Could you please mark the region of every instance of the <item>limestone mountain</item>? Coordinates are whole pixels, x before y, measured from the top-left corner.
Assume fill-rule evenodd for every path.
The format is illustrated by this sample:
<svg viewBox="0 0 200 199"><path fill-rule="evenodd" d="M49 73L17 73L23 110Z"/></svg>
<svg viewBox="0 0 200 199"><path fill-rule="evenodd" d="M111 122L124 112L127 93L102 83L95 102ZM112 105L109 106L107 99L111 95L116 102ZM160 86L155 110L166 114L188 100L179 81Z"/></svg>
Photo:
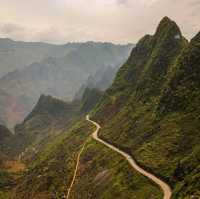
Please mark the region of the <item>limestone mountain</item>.
<svg viewBox="0 0 200 199"><path fill-rule="evenodd" d="M9 158L8 156L10 149L11 151L11 147L12 147L10 142L13 136L13 135L5 126L1 125L0 126L0 168L4 160L8 159Z"/></svg>
<svg viewBox="0 0 200 199"><path fill-rule="evenodd" d="M76 164L76 158L84 143L87 145L81 158L81 162L79 166L80 170L80 177L76 181L71 197L74 198L81 198L85 199L92 198L101 198L103 193L105 198L113 198L113 194L125 199L143 197L148 197L149 195L153 195L155 199L159 199L161 194L158 188L153 185L145 178L137 173L132 171L127 163L117 154L95 142L91 138L91 134L94 130L94 127L85 121L85 115L91 106L96 104L97 91L87 89L83 96L82 102L77 107L76 111L81 113L72 125L66 126L61 133L55 135L60 130L55 128L47 133L55 134L53 137L50 136L42 141L39 146L33 148L37 149L35 157L31 151L26 151L23 155L22 160L26 162L27 166L27 171L17 180L16 185L13 190L10 188L10 198L14 199L29 198L40 198L44 199L57 198L66 198L67 189L70 184ZM26 123L42 114L52 112L54 116L55 109L45 103L49 97L42 96L34 110L27 119ZM43 119L37 121L38 124L44 123L43 126L52 126ZM42 131L38 131L37 136L44 133ZM41 129L39 124L35 129ZM30 134L31 129L25 133ZM57 103L54 98L54 104ZM58 107L63 107L59 105Z"/></svg>
<svg viewBox="0 0 200 199"><path fill-rule="evenodd" d="M25 68L16 70L7 74L0 79L0 89L3 93L2 95L0 91L0 100L5 97L5 94L11 98L12 102L16 106L11 106L11 104L4 105L0 103L0 108L4 114L0 114L0 118L10 127L13 127L17 122L21 122L24 118L33 108L41 94L50 95L61 98L72 99L76 92L89 76L95 74L97 70L103 67L107 67L110 65L120 65L128 56L132 45L124 45L124 46L107 43L100 43L88 42L79 45L79 47L69 52L62 56L63 52L59 57L49 57L37 62L33 63ZM12 112L15 117L8 117L10 116L9 112ZM22 101L23 107L18 103ZM20 112L16 107L19 107Z"/></svg>
<svg viewBox="0 0 200 199"><path fill-rule="evenodd" d="M6 38L1 38L0 41L0 77L4 76L4 75L17 69L21 69L26 67L35 62L39 62L46 58L51 57L61 57L78 48L81 44L82 43L68 43L64 45L55 45L46 43L38 42L28 42L16 41Z"/></svg>
<svg viewBox="0 0 200 199"><path fill-rule="evenodd" d="M140 40L123 66L119 69L113 83L104 93L93 88L86 88L81 99L68 103L53 98L49 96L41 96L36 106L23 123L16 127L16 135L32 135L30 141L26 146L36 147L36 155L31 157L26 152L23 159L27 164L27 171L21 176L13 190L10 198L14 199L29 198L40 198L44 199L59 198L65 198L76 166L76 160L84 145L84 150L80 157L77 174L70 197L76 199L107 199L120 198L127 199L150 198L161 199L163 196L160 189L153 183L133 170L123 158L111 150L91 139L91 134L94 130L94 126L86 122L84 116L91 110L90 114L94 120L101 124L101 128L99 134L101 138L133 156L137 163L169 184L173 191L172 199L178 199L199 198L200 183L200 149L199 145L200 141L200 84L199 80L200 70L200 32L189 42L185 39L176 23L166 16L160 23L154 35L147 35Z"/></svg>
<svg viewBox="0 0 200 199"><path fill-rule="evenodd" d="M84 91L83 95L80 101L81 106L80 107L80 112L82 113L86 113L88 112L94 108L94 106L98 103L101 98L103 94L103 92L95 88L89 88L87 87Z"/></svg>
<svg viewBox="0 0 200 199"><path fill-rule="evenodd" d="M96 90L104 91L111 86L112 83L119 68L120 67L114 66L110 66L99 69L93 76L90 75L86 81L79 89L76 93L74 99L78 99L78 100L82 98L84 93L86 89L98 89Z"/></svg>
<svg viewBox="0 0 200 199"><path fill-rule="evenodd" d="M95 89L88 89L84 93L82 99L78 101L66 102L50 96L41 95L37 103L31 112L27 116L22 123L16 125L13 134L4 126L0 126L1 134L0 133L1 138L0 143L2 148L0 148L0 152L8 154L11 159L15 159L21 154L27 154L34 155L41 147L42 149L43 144L47 142L60 134L62 134L64 130L68 128L78 119L84 115L92 109L97 103L99 101L102 94L101 92Z"/></svg>
<svg viewBox="0 0 200 199"><path fill-rule="evenodd" d="M200 56L199 33L188 43L182 35L180 30L176 23L165 17L160 23L154 36L148 35L142 38L133 50L128 60L120 69L112 86L106 92L97 106L93 116L95 120L101 123L103 127L100 134L102 138L119 147L127 151L137 159L138 163L170 183L174 190L173 197L176 198L199 197L200 184L199 183L199 158L200 128L199 113L200 91L199 82Z"/></svg>
<svg viewBox="0 0 200 199"><path fill-rule="evenodd" d="M72 103L68 103L57 99L50 96L46 96L42 95L39 99L35 107L34 108L21 124L16 125L15 130L15 136L13 139L13 147L15 150L15 155L18 155L23 152L28 151L36 151L39 146L43 141L48 140L49 137L53 137L61 133L64 129L68 127L72 119L76 113L76 105Z"/></svg>

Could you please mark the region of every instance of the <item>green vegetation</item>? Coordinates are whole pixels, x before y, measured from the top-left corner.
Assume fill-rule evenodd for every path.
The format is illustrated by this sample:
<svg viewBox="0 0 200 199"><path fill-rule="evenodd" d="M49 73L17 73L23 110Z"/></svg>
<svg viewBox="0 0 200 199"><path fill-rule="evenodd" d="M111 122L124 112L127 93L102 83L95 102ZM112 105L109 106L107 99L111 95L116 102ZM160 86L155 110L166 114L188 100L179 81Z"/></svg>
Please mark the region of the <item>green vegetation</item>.
<svg viewBox="0 0 200 199"><path fill-rule="evenodd" d="M200 97L200 33L188 44L177 25L166 16L160 23L155 35L151 36L148 35L141 39L132 53L129 59L119 71L113 85L107 90L102 99L93 112L93 118L103 125L100 135L102 138L127 151L135 157L139 164L167 181L174 189L173 197L182 199L193 197L200 198L200 172L199 168L200 162L199 156L200 130L200 111L199 107Z"/></svg>
<svg viewBox="0 0 200 199"><path fill-rule="evenodd" d="M0 191L0 199L8 199L9 197L9 193L3 192Z"/></svg>
<svg viewBox="0 0 200 199"><path fill-rule="evenodd" d="M6 127L2 125L0 125L0 168L2 163L2 162L8 158L9 153L11 150L11 145L10 140L11 140L13 136L11 132Z"/></svg>
<svg viewBox="0 0 200 199"><path fill-rule="evenodd" d="M1 178L0 185L0 190L4 189L8 189L9 187L13 186L13 182L12 175L5 171L1 170L0 171L0 180Z"/></svg>
<svg viewBox="0 0 200 199"><path fill-rule="evenodd" d="M82 98L81 100L81 104L80 111L83 113L85 113L91 110L97 103L100 99L103 93L100 91L94 88L93 89L87 88L86 88Z"/></svg>
<svg viewBox="0 0 200 199"><path fill-rule="evenodd" d="M102 145L88 138L95 128L85 120L84 115L92 109L92 117L101 124L100 137L132 155L140 165L169 183L173 189L173 199L179 199L200 198L200 190L200 103L200 33L189 42L183 37L179 27L166 16L160 23L154 36L147 35L141 39L132 52L128 60L120 69L113 84L104 94L94 89L86 89L82 100L71 103L66 103L48 96L42 96L35 108L22 124L16 127L17 145L24 148L32 149L31 153L24 153L23 160L26 160L28 168L21 178L17 179L17 185L14 190L13 199L32 198L43 199L62 198L66 193L72 178L77 156L84 143L88 141L81 157L78 174L71 195L71 199L109 199L118 198L122 199L137 198L157 199L162 198L162 194L158 187L141 175L133 170L121 156ZM19 143L23 143L22 147Z"/></svg>
<svg viewBox="0 0 200 199"><path fill-rule="evenodd" d="M74 169L75 159L77 153L85 140L92 131L90 127L85 122L85 114L95 105L102 93L94 89L90 90L86 89L83 99L79 101L75 101L68 103L49 96L42 95L35 107L22 123L16 126L14 136L9 130L3 126L0 126L0 150L1 160L0 162L3 167L4 160L18 159L19 156L21 160L27 164L27 171L24 173L22 178L11 178L10 181L13 185L17 184L16 191L17 189L16 196L13 194L13 198L22 198L20 197L30 198L36 196L41 198L56 197L62 198L70 179ZM2 193L11 192L12 187L10 186L6 192L1 187ZM2 183L5 181L1 176ZM81 122L82 114L84 119ZM34 190L32 186L36 188Z"/></svg>
<svg viewBox="0 0 200 199"><path fill-rule="evenodd" d="M115 152L100 144L92 140L87 145L82 156L81 161L79 168L80 168L78 173L76 182L72 190L71 194L70 199L111 199L115 198L128 199L132 198L133 199L143 198L144 199L162 199L162 194L158 187L152 183L146 178L136 172L128 163L125 159Z"/></svg>
<svg viewBox="0 0 200 199"><path fill-rule="evenodd" d="M37 152L43 146L43 142L47 142L54 137L63 132L63 130L70 126L73 122L76 117L77 109L78 105L71 103L67 103L57 99L50 96L46 96L42 95L39 100L35 107L32 111L26 118L23 123L16 125L15 130L15 134L10 141L12 150L11 153L11 157L14 158L18 157L21 154L26 152L26 159L29 158L27 154L31 155Z"/></svg>
<svg viewBox="0 0 200 199"><path fill-rule="evenodd" d="M131 197L132 198L137 198L140 196L143 198L156 198L160 199L162 195L158 187L132 169L126 161L121 156L109 149L97 143L89 137L94 130L94 126L89 124L83 117L83 120L77 123L67 132L59 136L53 141L47 143L39 153L37 157L32 164L30 164L29 169L19 181L14 194L13 198L17 199L26 198L40 198L44 199L53 198L63 198L71 181L76 162L76 158L81 148L87 139L88 143L82 155L77 178L71 194L70 198L80 198L84 199L95 198L113 198L113 194L124 199Z"/></svg>
<svg viewBox="0 0 200 199"><path fill-rule="evenodd" d="M101 96L101 92L95 89L87 89L84 93L83 98L79 101L65 102L57 99L50 96L46 96L42 95L39 100L32 112L27 116L23 123L16 126L15 130L16 134L13 138L13 142L14 155L18 155L26 150L26 155L24 154L25 159L30 159L32 155L36 152L42 148L44 144L52 141L57 134L62 134L65 130L73 125L81 116L86 114L97 103ZM31 156L29 158L28 152Z"/></svg>
<svg viewBox="0 0 200 199"><path fill-rule="evenodd" d="M16 179L18 176L18 175L6 171L1 168L0 171L0 199L9 199L11 194L10 190L16 185L15 183Z"/></svg>
<svg viewBox="0 0 200 199"><path fill-rule="evenodd" d="M26 198L40 198L44 199L51 198L62 198L66 192L72 177L74 169L76 162L76 157L80 149L87 138L92 131L92 127L83 120L76 124L71 129L54 139L54 141L48 142L39 153L37 157L29 166L28 171L24 175L19 181L14 194L13 198L17 199Z"/></svg>

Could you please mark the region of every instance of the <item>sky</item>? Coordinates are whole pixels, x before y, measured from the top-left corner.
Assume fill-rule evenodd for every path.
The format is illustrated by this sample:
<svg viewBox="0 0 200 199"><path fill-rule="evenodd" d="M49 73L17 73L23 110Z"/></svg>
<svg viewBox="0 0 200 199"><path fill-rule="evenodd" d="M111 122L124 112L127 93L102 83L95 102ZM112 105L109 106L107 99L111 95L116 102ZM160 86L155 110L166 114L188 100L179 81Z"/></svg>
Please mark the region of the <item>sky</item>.
<svg viewBox="0 0 200 199"><path fill-rule="evenodd" d="M0 0L0 37L9 38L16 40L29 41L40 41L59 44L62 43L73 42L96 41L119 43L136 43L140 38L146 34L153 34L160 20L166 15L177 22L186 38L191 39L200 29L200 0Z"/></svg>

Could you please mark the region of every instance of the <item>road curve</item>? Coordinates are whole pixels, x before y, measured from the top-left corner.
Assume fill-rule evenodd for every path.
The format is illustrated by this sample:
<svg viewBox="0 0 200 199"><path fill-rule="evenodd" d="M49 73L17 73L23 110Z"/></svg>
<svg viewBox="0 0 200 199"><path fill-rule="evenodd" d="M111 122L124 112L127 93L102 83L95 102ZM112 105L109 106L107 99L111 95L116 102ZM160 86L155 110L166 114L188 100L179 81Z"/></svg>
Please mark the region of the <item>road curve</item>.
<svg viewBox="0 0 200 199"><path fill-rule="evenodd" d="M85 142L82 147L77 157L75 170L74 171L73 177L69 187L67 191L67 195L63 198L68 199L69 199L70 194L73 186L74 185L78 170L78 168L80 160L81 154L83 153L86 143L87 142Z"/></svg>
<svg viewBox="0 0 200 199"><path fill-rule="evenodd" d="M163 193L163 199L170 199L172 194L172 192L170 186L163 181L158 178L154 175L146 171L138 165L137 164L133 158L128 154L119 149L112 145L106 142L98 137L98 132L100 128L101 128L99 124L91 120L90 119L88 114L86 117L86 120L92 123L96 126L96 130L93 132L92 137L97 141L101 143L125 157L132 167L137 171L148 178L155 183L162 189Z"/></svg>

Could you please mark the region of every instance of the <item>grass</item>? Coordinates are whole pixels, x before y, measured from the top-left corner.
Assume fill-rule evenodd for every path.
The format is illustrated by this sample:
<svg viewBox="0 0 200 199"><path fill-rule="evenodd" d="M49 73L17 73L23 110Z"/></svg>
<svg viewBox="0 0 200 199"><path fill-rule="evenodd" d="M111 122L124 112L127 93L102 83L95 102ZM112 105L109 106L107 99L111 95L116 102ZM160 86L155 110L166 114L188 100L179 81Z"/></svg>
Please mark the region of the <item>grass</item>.
<svg viewBox="0 0 200 199"><path fill-rule="evenodd" d="M157 186L141 175L134 170L123 157L102 145L93 140L88 143L82 156L77 179L72 191L70 199L80 199L78 198L87 199L112 199L116 197L121 199L138 198L148 199L152 198L157 199L162 198L162 193Z"/></svg>

